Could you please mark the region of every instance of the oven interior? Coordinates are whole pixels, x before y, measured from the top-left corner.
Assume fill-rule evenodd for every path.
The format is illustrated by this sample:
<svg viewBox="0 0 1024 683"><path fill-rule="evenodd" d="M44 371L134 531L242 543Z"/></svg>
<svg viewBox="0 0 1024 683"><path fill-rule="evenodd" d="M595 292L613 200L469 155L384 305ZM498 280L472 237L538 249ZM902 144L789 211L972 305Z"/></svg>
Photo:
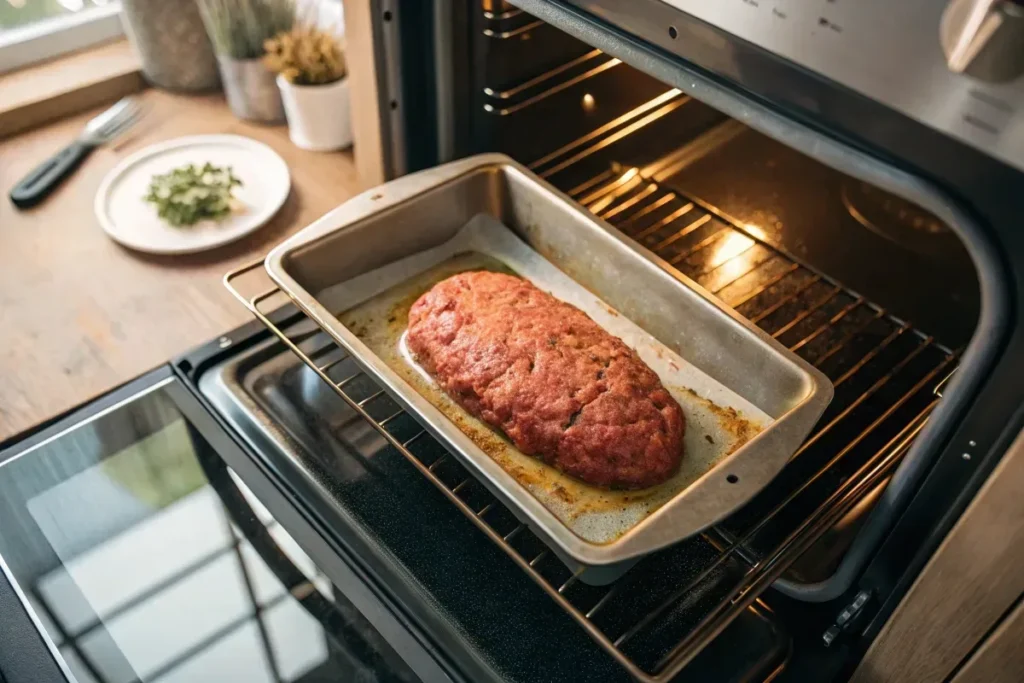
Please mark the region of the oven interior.
<svg viewBox="0 0 1024 683"><path fill-rule="evenodd" d="M383 564L443 618L456 650L507 680L666 680L751 680L798 680L812 666L817 680L826 679L822 637L847 601L814 604L846 556L882 491L940 400L943 383L954 371L979 317L979 288L970 256L955 232L931 213L883 190L834 171L501 1L468 4L468 55L456 153L497 151L509 154L719 298L828 375L836 396L811 434L778 478L741 510L698 536L647 557L611 586L587 586L570 571L308 320L279 328L323 374L312 370L274 340L205 374L199 384L215 404L226 395L273 426L269 442L344 512L345 523L371 541Z"/></svg>

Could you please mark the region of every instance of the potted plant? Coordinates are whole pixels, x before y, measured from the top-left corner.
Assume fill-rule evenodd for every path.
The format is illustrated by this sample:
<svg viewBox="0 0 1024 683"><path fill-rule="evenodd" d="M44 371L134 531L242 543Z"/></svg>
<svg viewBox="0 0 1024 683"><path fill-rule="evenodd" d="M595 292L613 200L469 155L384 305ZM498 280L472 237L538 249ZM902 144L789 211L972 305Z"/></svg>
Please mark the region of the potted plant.
<svg viewBox="0 0 1024 683"><path fill-rule="evenodd" d="M198 0L202 18L215 49L222 82L230 109L239 118L267 123L284 121L284 113L279 90L274 82L275 75L263 64L264 44L267 39L291 28L295 20L295 0Z"/></svg>
<svg viewBox="0 0 1024 683"><path fill-rule="evenodd" d="M156 3L149 0L121 0L121 22L139 58L145 79L158 87L181 91L199 91L215 89L220 83L215 55L211 42L204 31L200 13L194 0L162 0ZM26 3L16 1L12 5L18 8Z"/></svg>
<svg viewBox="0 0 1024 683"><path fill-rule="evenodd" d="M333 33L310 26L295 26L290 30L281 33L266 42L264 63L277 74L277 83L280 90L289 126L289 135L294 144L301 148L316 151L338 150L349 146L353 143L350 117L349 90L344 53L339 40Z"/></svg>

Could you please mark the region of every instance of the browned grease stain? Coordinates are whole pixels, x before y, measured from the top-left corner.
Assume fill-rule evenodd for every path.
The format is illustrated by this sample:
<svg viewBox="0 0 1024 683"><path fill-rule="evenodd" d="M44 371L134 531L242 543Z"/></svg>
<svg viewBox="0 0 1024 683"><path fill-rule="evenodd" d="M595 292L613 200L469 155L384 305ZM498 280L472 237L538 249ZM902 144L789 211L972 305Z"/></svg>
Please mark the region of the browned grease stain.
<svg viewBox="0 0 1024 683"><path fill-rule="evenodd" d="M557 497L567 503L572 503L573 501L571 494L562 486L558 484L555 484L551 492Z"/></svg>
<svg viewBox="0 0 1024 683"><path fill-rule="evenodd" d="M362 311L363 305L339 315L339 319L369 346L395 371L450 420L517 482L534 493L543 492L565 503L570 521L590 513L625 512L628 507L646 503L643 516L651 514L675 496L667 490L673 482L638 490L612 490L595 487L573 478L535 458L524 460L508 452L512 445L505 435L470 415L435 385L430 383L403 359L398 351L399 340L408 327L409 310L416 300L437 283L457 273L479 270L517 274L495 259L476 253L464 253L402 285L408 289L382 316L381 332L373 329L373 318ZM686 387L677 387L706 406L720 424L724 432L735 439L726 455L735 451L761 431L762 427L744 418L733 409L720 407ZM612 543L629 528L603 542Z"/></svg>
<svg viewBox="0 0 1024 683"><path fill-rule="evenodd" d="M763 427L742 416L733 407L722 407L702 397L691 389L684 387L678 387L678 390L690 394L706 406L708 410L714 414L723 430L734 438L732 445L725 455L733 453L762 431ZM707 440L713 443L713 439L706 435Z"/></svg>

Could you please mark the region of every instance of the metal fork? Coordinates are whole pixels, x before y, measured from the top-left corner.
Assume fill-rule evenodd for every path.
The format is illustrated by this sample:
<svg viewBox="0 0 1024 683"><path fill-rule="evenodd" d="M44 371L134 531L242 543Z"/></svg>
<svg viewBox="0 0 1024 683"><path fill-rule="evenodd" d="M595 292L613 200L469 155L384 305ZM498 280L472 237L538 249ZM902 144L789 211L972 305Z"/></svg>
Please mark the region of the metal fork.
<svg viewBox="0 0 1024 683"><path fill-rule="evenodd" d="M143 109L137 98L129 96L124 98L88 122L77 139L29 173L10 191L10 199L19 209L36 205L52 192L67 176L78 167L93 149L111 141L134 125L142 115Z"/></svg>

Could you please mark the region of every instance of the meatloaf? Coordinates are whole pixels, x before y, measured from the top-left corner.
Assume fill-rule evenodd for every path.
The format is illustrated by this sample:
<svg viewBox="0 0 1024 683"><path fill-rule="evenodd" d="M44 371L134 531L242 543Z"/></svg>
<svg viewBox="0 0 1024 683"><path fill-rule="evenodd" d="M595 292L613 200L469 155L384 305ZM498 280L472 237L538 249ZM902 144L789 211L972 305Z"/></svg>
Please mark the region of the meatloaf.
<svg viewBox="0 0 1024 683"><path fill-rule="evenodd" d="M606 332L580 310L546 293L521 278L499 273L483 271L460 273L441 282L419 298L410 309L407 347L450 397L475 416L504 432L520 451L539 458L567 474L593 485L614 488L643 488L665 481L678 470L683 454L684 417L680 407L663 386L655 373L621 340Z"/></svg>

